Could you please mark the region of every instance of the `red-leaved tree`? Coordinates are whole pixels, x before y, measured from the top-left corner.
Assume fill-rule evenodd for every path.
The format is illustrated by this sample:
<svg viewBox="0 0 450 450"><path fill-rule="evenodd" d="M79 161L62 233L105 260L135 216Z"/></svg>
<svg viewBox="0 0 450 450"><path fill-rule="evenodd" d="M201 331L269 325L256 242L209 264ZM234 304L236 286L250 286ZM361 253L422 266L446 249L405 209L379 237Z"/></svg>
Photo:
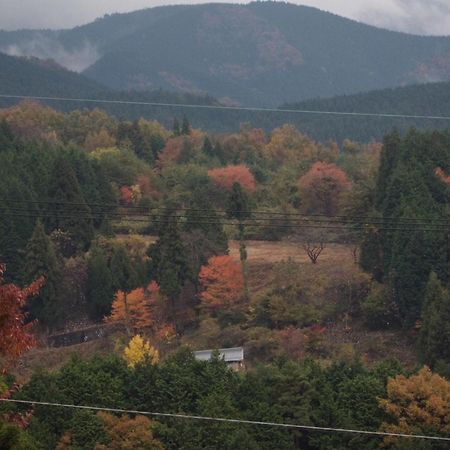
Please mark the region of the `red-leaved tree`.
<svg viewBox="0 0 450 450"><path fill-rule="evenodd" d="M34 337L31 333L32 323L26 324L26 315L23 311L27 299L38 292L43 283L42 277L25 288L21 288L13 284L4 282L4 278L5 266L0 264L0 357L7 359L13 359L18 357L25 351L31 348L35 343Z"/></svg>
<svg viewBox="0 0 450 450"><path fill-rule="evenodd" d="M244 190L250 193L254 192L256 188L255 178L247 166L243 165L230 165L225 167L215 168L208 171L208 174L215 184L230 192L234 183L239 183Z"/></svg>
<svg viewBox="0 0 450 450"><path fill-rule="evenodd" d="M200 283L203 290L200 296L203 306L207 309L214 311L221 309L229 308L238 303L243 298L244 290L244 279L241 266L238 261L236 261L231 257L226 255L224 256L214 256L209 259L207 265L203 266L200 271L199 276Z"/></svg>
<svg viewBox="0 0 450 450"><path fill-rule="evenodd" d="M306 213L322 213L330 216L337 213L342 193L349 188L351 184L345 172L334 164L329 164L318 160L299 180L299 189L303 208Z"/></svg>

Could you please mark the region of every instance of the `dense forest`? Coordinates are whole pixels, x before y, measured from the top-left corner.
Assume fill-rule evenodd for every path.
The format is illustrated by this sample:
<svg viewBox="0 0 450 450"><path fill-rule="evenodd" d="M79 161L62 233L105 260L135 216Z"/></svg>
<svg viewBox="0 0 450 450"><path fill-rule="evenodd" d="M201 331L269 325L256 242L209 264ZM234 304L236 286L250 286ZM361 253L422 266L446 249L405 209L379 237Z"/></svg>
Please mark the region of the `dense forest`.
<svg viewBox="0 0 450 450"><path fill-rule="evenodd" d="M280 2L265 1L246 4L214 4L165 6L122 14L109 15L85 25L66 30L22 30L0 33L0 51L13 55L55 59L60 65L83 74L101 84L117 90L164 90L202 94L208 93L223 102L232 102L236 104L275 107L283 103L319 97L328 97L429 81L448 81L450 77L449 66L450 38L416 36L376 28L309 7Z"/></svg>
<svg viewBox="0 0 450 450"><path fill-rule="evenodd" d="M448 437L450 422L450 325L449 266L450 134L446 131L391 131L381 141L356 142L352 140L317 142L288 123L268 132L245 124L234 133L211 133L192 126L189 115L174 116L170 127L143 118L132 121L119 119L99 109L62 112L36 103L26 102L0 110L0 297L3 307L0 316L0 390L5 398L336 428ZM266 449L444 449L447 442L192 420L34 405L1 403L0 408L0 447L23 449L185 448ZM96 353L92 342L76 342L86 353L52 364L50 343L55 336L90 328L112 331L96 340L106 345ZM197 361L191 350L244 346L246 370L234 373L217 355L210 361ZM34 351L40 361L29 363Z"/></svg>
<svg viewBox="0 0 450 450"><path fill-rule="evenodd" d="M450 116L449 98L450 82L420 84L351 95L317 99L281 105L279 110L296 111L318 111L419 116L442 116L443 119L426 119L420 118L359 116L355 115L311 114L292 112L226 109L227 103L211 96L184 92L167 91L159 89L150 91L119 91L110 89L82 75L63 69L51 60L11 57L0 53L0 84L2 88L0 94L26 96L56 97L91 100L70 101L46 100L46 104L60 111L67 112L76 110L101 108L118 119L133 121L143 118L150 120L155 118L167 128L171 128L174 116L180 119L187 114L193 127L214 133L239 131L241 123L248 123L267 132L288 123L295 125L298 130L319 141L335 141L341 144L348 139L364 142L379 140L394 127L403 132L412 127L424 130L449 129L450 120L444 118ZM21 98L0 98L0 106L5 107L20 103ZM194 108L182 105L197 105L219 107L211 109ZM164 104L158 106L151 103Z"/></svg>

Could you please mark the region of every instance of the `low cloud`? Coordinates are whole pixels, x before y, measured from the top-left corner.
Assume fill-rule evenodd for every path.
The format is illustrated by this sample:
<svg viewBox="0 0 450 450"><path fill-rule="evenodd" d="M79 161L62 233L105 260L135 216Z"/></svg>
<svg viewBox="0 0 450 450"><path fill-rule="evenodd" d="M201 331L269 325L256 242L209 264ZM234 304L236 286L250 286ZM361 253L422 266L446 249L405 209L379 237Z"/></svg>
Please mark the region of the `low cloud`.
<svg viewBox="0 0 450 450"><path fill-rule="evenodd" d="M366 2L372 4L361 5L356 15L359 20L368 23L381 27L410 33L426 35L450 35L450 4L448 0L381 0L383 1Z"/></svg>
<svg viewBox="0 0 450 450"><path fill-rule="evenodd" d="M68 50L59 43L52 40L45 36L37 34L32 39L15 44L0 47L0 51L12 56L34 56L43 59L52 59L62 66L70 70L77 72L81 72L96 62L99 58L99 54L96 47L87 42L83 43L76 48Z"/></svg>

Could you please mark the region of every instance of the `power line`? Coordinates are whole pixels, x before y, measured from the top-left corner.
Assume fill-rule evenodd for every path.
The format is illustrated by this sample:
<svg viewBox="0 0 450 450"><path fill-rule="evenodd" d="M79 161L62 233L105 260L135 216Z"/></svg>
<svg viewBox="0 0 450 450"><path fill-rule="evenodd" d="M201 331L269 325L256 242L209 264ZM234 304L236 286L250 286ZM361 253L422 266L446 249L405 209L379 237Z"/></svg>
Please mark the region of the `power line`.
<svg viewBox="0 0 450 450"><path fill-rule="evenodd" d="M25 200L11 199L13 203L48 205L79 206L87 206L90 208L98 208L102 209L101 213L106 214L105 209L123 209L142 212L142 216L146 212L157 210L165 212L193 211L196 212L213 212L218 214L227 212L257 215L269 215L287 217L300 217L309 220L309 218L325 218L327 222L337 219L361 221L365 222L376 223L396 222L400 223L404 222L409 223L442 223L444 226L450 224L450 219L434 219L431 221L426 219L407 217L398 218L394 217L378 217L359 215L337 215L315 214L293 213L288 212L254 211L249 210L241 211L228 211L221 209L200 209L185 207L173 208L121 205L116 204L69 202L53 201L39 200L41 201L29 200ZM5 210L14 208L2 207L1 209ZM116 213L107 213L109 215Z"/></svg>
<svg viewBox="0 0 450 450"><path fill-rule="evenodd" d="M229 423L249 425L265 426L297 429L301 429L309 431L344 433L368 435L383 437L393 437L415 439L438 441L450 441L450 437L433 436L413 434L397 433L339 428L304 425L292 424L273 422L238 419L182 414L154 412L103 407L45 402L0 398L0 401L4 402L24 404L57 407L110 412L143 415L157 417L164 417L180 419L199 420L203 421Z"/></svg>
<svg viewBox="0 0 450 450"><path fill-rule="evenodd" d="M360 225L360 224L324 225L313 223L262 223L256 219L248 219L242 222L245 226L256 227L274 228L299 229L315 229L348 231L367 230L368 225L375 225L371 224ZM5 212L1 215L8 217L63 219L73 219L78 218L84 220L94 220L103 218L106 216L96 216L83 214L45 213L34 214L28 213L13 213ZM447 227L441 227L437 225L433 227L418 226L414 227L414 224L409 224L411 227L401 226L397 227L393 226L376 226L377 231L417 231L445 233L449 231ZM122 220L129 222L152 224L169 224L167 217L163 216L134 217L120 216L111 218L114 220ZM225 225L234 226L239 222L223 222L219 220L213 221L201 220L189 221L191 225ZM174 218L180 219L185 216L173 216ZM212 217L205 216L206 220Z"/></svg>
<svg viewBox="0 0 450 450"><path fill-rule="evenodd" d="M47 96L20 95L5 94L0 94L0 98L19 99L25 100L30 99L48 101L75 102L86 103L111 104L161 107L169 107L180 108L237 111L275 113L298 114L347 116L358 117L373 117L399 119L443 120L450 121L450 116L417 115L405 114L383 113L355 112L333 111L307 110L283 109L271 108L249 107L230 106L218 105L184 104L119 100L114 100L83 98L55 97Z"/></svg>

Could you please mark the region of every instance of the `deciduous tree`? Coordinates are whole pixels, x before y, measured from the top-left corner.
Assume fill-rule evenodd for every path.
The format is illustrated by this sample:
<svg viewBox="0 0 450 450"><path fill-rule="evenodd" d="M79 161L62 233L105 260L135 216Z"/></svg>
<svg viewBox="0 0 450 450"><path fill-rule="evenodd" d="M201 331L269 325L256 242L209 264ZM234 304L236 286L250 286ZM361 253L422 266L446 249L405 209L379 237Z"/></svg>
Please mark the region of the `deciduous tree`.
<svg viewBox="0 0 450 450"><path fill-rule="evenodd" d="M253 193L256 189L256 183L253 175L247 166L243 165L231 165L221 168L215 168L208 171L208 174L215 184L228 191L232 191L234 183L239 183L242 189L249 193Z"/></svg>
<svg viewBox="0 0 450 450"><path fill-rule="evenodd" d="M124 350L123 357L127 363L128 367L133 368L138 364L149 363L153 365L158 364L159 360L159 352L147 341L140 335L135 335L130 341L127 346Z"/></svg>
<svg viewBox="0 0 450 450"><path fill-rule="evenodd" d="M320 161L313 164L309 171L299 179L299 189L301 196L303 210L307 213L322 213L330 216L336 214L338 211L342 193L350 187L350 183L345 172L340 169L334 164L328 164Z"/></svg>
<svg viewBox="0 0 450 450"><path fill-rule="evenodd" d="M450 382L444 378L431 372L428 367L424 367L417 374L407 377L401 375L389 380L387 384L387 398L380 400L380 406L392 419L382 424L382 431L397 433L448 436L450 432ZM385 437L385 443L396 449L431 448L447 448L438 446L432 447L417 447L411 446L412 443L403 439Z"/></svg>
<svg viewBox="0 0 450 450"><path fill-rule="evenodd" d="M13 284L8 284L4 282L5 265L0 264L0 302L1 306L0 311L0 358L16 358L34 345L35 339L31 333L32 323L28 323L24 309L28 298L37 294L43 283L43 278L38 279L26 287L21 288Z"/></svg>
<svg viewBox="0 0 450 450"><path fill-rule="evenodd" d="M223 256L216 256L212 257L208 260L208 264L202 267L199 274L200 283L203 290L200 296L203 306L207 309L214 311L230 309L235 305L243 298L244 290L244 280L241 265L230 256L227 255Z"/></svg>

